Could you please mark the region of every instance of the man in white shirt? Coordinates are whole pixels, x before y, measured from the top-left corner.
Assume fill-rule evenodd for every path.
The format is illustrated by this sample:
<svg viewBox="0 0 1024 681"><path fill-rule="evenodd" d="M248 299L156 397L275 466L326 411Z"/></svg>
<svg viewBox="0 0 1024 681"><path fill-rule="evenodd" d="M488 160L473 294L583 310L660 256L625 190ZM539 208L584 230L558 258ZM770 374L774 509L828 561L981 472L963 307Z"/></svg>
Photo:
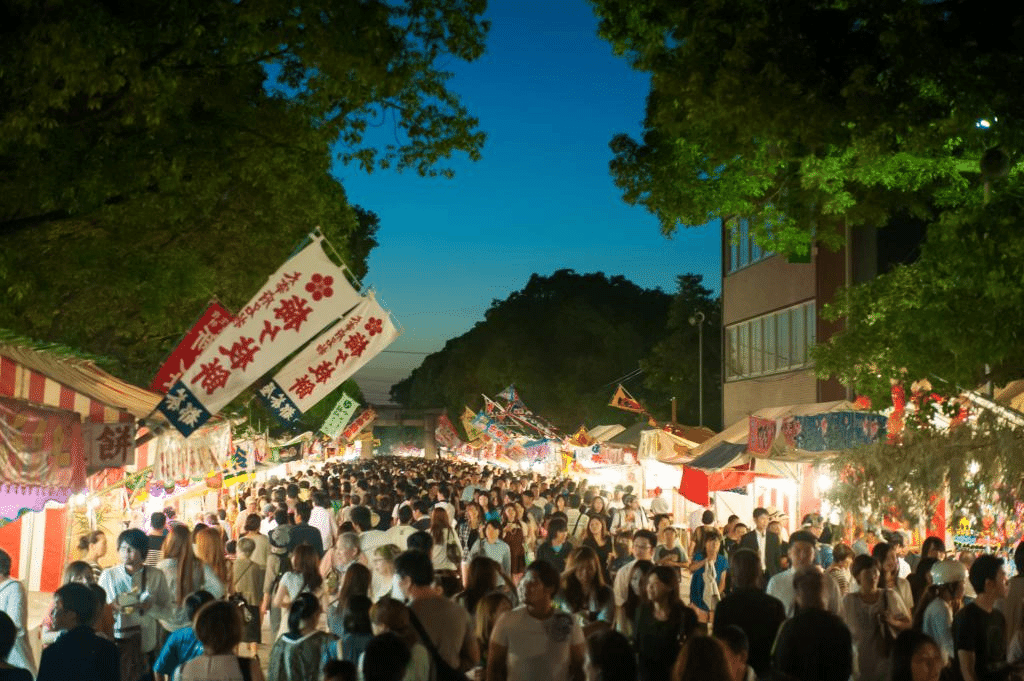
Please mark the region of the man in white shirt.
<svg viewBox="0 0 1024 681"><path fill-rule="evenodd" d="M407 549L408 537L417 531L411 524L413 516L412 507L408 505L399 507L398 514L398 522L390 528L384 533L383 544L390 544L396 546L403 551Z"/></svg>
<svg viewBox="0 0 1024 681"><path fill-rule="evenodd" d="M277 523L274 518L274 514L276 507L270 503L263 504L262 512L263 511L260 523L260 533L268 536L271 531L277 527Z"/></svg>
<svg viewBox="0 0 1024 681"><path fill-rule="evenodd" d="M788 555L791 564L790 568L773 576L769 582L766 590L767 594L780 600L786 608L787 617L794 616L795 594L793 586L793 577L796 572L814 565L816 540L813 534L801 529L790 536ZM835 579L825 579L823 593L825 609L842 618L842 597Z"/></svg>
<svg viewBox="0 0 1024 681"><path fill-rule="evenodd" d="M366 506L360 506L353 509L351 513L351 520L356 527L360 537L360 546L362 551L368 558L372 558L375 549L387 543L386 538L386 532L374 529L373 518L374 514Z"/></svg>
<svg viewBox="0 0 1024 681"><path fill-rule="evenodd" d="M620 611L624 606L628 596L630 585L629 581L633 565L639 560L652 560L654 550L657 544L657 538L654 532L647 530L637 530L633 535L631 550L633 560L621 567L615 575L613 587L613 592L616 608Z"/></svg>
<svg viewBox="0 0 1024 681"><path fill-rule="evenodd" d="M234 524L234 537L240 537L244 532L245 522L250 514L255 514L259 515L258 503L258 499L253 492L247 500L245 509L238 514Z"/></svg>
<svg viewBox="0 0 1024 681"><path fill-rule="evenodd" d="M309 524L319 530L322 540L322 545L326 551L334 544L334 540L337 535L337 529L336 522L330 510L330 501L326 494L319 492L314 496L314 503L310 513Z"/></svg>

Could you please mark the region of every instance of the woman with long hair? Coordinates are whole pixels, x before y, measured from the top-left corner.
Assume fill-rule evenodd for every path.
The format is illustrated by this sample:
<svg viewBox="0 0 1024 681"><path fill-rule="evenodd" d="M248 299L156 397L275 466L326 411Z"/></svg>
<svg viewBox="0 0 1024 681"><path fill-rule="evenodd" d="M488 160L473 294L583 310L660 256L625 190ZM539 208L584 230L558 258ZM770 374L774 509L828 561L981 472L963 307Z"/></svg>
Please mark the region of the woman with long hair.
<svg viewBox="0 0 1024 681"><path fill-rule="evenodd" d="M390 595L398 596L398 591L395 586L394 579L394 560L402 551L396 546L392 544L386 544L373 549L372 562L372 576L370 594L371 599L375 602Z"/></svg>
<svg viewBox="0 0 1024 681"><path fill-rule="evenodd" d="M410 652L410 659L402 681L432 681L432 663L429 651L420 641L418 635L412 625L408 607L398 600L390 598L384 598L371 607L370 616L374 635L380 635L387 632L394 634L404 643ZM357 667L362 668L362 660Z"/></svg>
<svg viewBox="0 0 1024 681"><path fill-rule="evenodd" d="M297 594L288 607L288 614L285 631L276 639L270 654L267 681L301 681L320 678L323 660L333 658L336 651L336 637L332 634L318 630L317 626L321 613L321 604L319 599L311 593L303 592ZM297 549L305 547L313 551L311 547L300 545Z"/></svg>
<svg viewBox="0 0 1024 681"><path fill-rule="evenodd" d="M485 555L499 564L503 574L511 574L511 548L501 539L502 529L500 522L495 520L489 520L485 522L483 535L470 550L466 557L470 559L479 555Z"/></svg>
<svg viewBox="0 0 1024 681"><path fill-rule="evenodd" d="M605 583L603 570L597 553L588 546L581 546L570 554L559 592L555 600L557 606L574 616L587 636L603 628L609 628L614 624L615 614L615 605L612 591Z"/></svg>
<svg viewBox="0 0 1024 681"><path fill-rule="evenodd" d="M714 530L704 531L702 543L689 566L692 575L690 593L691 605L702 622L712 622L715 608L725 593L726 574L728 569L728 559L720 553L722 542L721 534Z"/></svg>
<svg viewBox="0 0 1024 681"><path fill-rule="evenodd" d="M459 591L461 587L461 565L464 555L458 536L452 528L447 511L440 507L435 507L432 512L429 532L432 539L433 545L431 556L436 575L444 590L445 596L450 597Z"/></svg>
<svg viewBox="0 0 1024 681"><path fill-rule="evenodd" d="M368 597L372 582L372 574L368 568L360 563L355 563L347 570L342 578L337 597L332 599L329 603L327 611L327 620L328 628L331 632L340 637L344 630L344 612L350 599L355 596L364 596Z"/></svg>
<svg viewBox="0 0 1024 681"><path fill-rule="evenodd" d="M650 560L635 560L629 570L629 576L628 581L629 587L626 600L622 608L617 611L615 628L632 640L636 614L640 605L646 598L645 581L647 576L654 566Z"/></svg>
<svg viewBox="0 0 1024 681"><path fill-rule="evenodd" d="M890 652L886 640L889 636L889 630L902 631L910 628L912 623L902 599L891 589L879 586L880 567L878 561L871 556L861 554L854 559L851 570L852 576L861 589L857 592L847 594L843 600L843 618L849 629L853 641L860 681L888 681L890 669Z"/></svg>
<svg viewBox="0 0 1024 681"><path fill-rule="evenodd" d="M196 556L193 550L190 533L187 527L177 523L172 528L164 540L162 547L163 559L155 566L163 572L171 597L171 611L166 619L160 620L162 626L170 633L191 625L191 619L188 615L185 600L191 593L201 589L211 593L215 599L223 598L226 593L224 585L213 569Z"/></svg>
<svg viewBox="0 0 1024 681"><path fill-rule="evenodd" d="M478 539L482 531L483 521L483 513L479 504L474 501L469 501L466 506L463 519L458 525L457 530L462 548L464 553L468 552Z"/></svg>
<svg viewBox="0 0 1024 681"><path fill-rule="evenodd" d="M502 592L507 597L512 599L515 592L515 586L507 576L503 574L497 562L484 555L478 555L471 560L468 569L465 589L454 597L454 601L461 605L472 615L475 611L478 603L486 594L494 592Z"/></svg>
<svg viewBox="0 0 1024 681"><path fill-rule="evenodd" d="M230 594L233 590L233 581L231 573L231 567L227 562L225 549L222 537L222 529L218 526L210 526L199 532L195 538L195 554L204 564L209 566L222 584L225 591Z"/></svg>
<svg viewBox="0 0 1024 681"><path fill-rule="evenodd" d="M106 534L101 530L96 530L80 537L78 544L78 549L83 553L82 560L90 565L93 571L94 581L98 582L99 577L104 568L100 565L99 560L106 555L107 549L107 541Z"/></svg>
<svg viewBox="0 0 1024 681"><path fill-rule="evenodd" d="M513 504L517 510L517 514L524 529L524 541L525 561L527 565L535 559L535 555L539 533L539 527L532 514L528 513L521 500L516 500Z"/></svg>
<svg viewBox="0 0 1024 681"><path fill-rule="evenodd" d="M287 611L300 594L308 593L318 600L322 597L322 589L323 579L320 574L316 551L307 544L301 544L293 550L291 560L291 570L282 575L272 602L273 606ZM283 632L288 625L287 621L283 621L280 626Z"/></svg>
<svg viewBox="0 0 1024 681"><path fill-rule="evenodd" d="M636 616L633 638L638 657L639 681L655 681L668 678L681 647L690 637L698 625L696 613L682 603L679 591L679 572L675 567L660 565L653 568L647 576L645 586L646 600L640 604Z"/></svg>
<svg viewBox="0 0 1024 681"><path fill-rule="evenodd" d="M886 542L877 542L872 549L871 556L877 560L880 571L878 583L878 588L891 590L900 598L907 613L913 612L914 602L911 586L907 580L898 576L899 567L897 551L893 545Z"/></svg>
<svg viewBox="0 0 1024 681"><path fill-rule="evenodd" d="M900 634L896 639L893 646L891 681L939 681L944 666L942 653L934 640L926 634L915 630L908 630Z"/></svg>
<svg viewBox="0 0 1024 681"><path fill-rule="evenodd" d="M477 603L474 611L470 611L474 616L474 631L481 655L479 666L485 671L487 666L487 653L492 632L497 621L503 614L512 610L513 604L508 594L493 591L483 596Z"/></svg>
<svg viewBox="0 0 1024 681"><path fill-rule="evenodd" d="M509 503L504 506L504 519L505 523L501 533L501 539L508 545L510 553L510 576L517 581L525 571L526 562L525 549L525 540L527 529L522 522L518 510L514 504Z"/></svg>
<svg viewBox="0 0 1024 681"><path fill-rule="evenodd" d="M370 617L372 603L366 595L353 595L345 601L342 617L342 627L336 646L336 658L354 663L358 662L367 645L374 635Z"/></svg>
<svg viewBox="0 0 1024 681"><path fill-rule="evenodd" d="M931 584L927 588L915 612L913 628L931 637L938 645L946 665L952 664L956 655L952 632L953 619L963 603L967 570L963 564L955 560L945 560L933 563L930 574ZM933 560L928 557L921 560Z"/></svg>
<svg viewBox="0 0 1024 681"><path fill-rule="evenodd" d="M694 636L687 641L680 652L672 671L671 681L732 681L733 677L726 655L724 644L717 639L707 636Z"/></svg>
<svg viewBox="0 0 1024 681"><path fill-rule="evenodd" d="M608 530L606 517L597 514L593 514L589 516L583 538L582 545L590 548L596 553L605 581L610 583L610 566L613 554L614 542Z"/></svg>
<svg viewBox="0 0 1024 681"><path fill-rule="evenodd" d="M595 496L592 500L590 505L587 511L587 515L592 517L597 516L603 518L607 526L609 518L607 503L606 499L602 496Z"/></svg>

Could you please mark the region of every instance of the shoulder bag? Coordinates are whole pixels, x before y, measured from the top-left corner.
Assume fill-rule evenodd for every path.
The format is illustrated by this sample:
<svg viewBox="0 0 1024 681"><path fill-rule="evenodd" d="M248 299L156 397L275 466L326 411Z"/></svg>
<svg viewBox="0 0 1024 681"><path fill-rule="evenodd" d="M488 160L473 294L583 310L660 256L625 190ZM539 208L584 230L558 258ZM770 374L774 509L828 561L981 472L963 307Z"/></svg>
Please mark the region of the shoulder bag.
<svg viewBox="0 0 1024 681"><path fill-rule="evenodd" d="M434 669L434 677L435 681L469 681L464 673L448 664L437 648L414 612L410 606L409 608L410 621L418 633L421 641L430 653Z"/></svg>

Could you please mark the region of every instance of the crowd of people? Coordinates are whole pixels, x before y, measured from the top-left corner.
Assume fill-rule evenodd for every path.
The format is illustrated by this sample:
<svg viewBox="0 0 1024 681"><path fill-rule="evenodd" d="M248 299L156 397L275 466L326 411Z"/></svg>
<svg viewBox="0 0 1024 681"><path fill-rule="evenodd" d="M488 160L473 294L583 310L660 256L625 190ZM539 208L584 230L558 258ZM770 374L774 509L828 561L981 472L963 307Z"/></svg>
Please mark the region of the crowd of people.
<svg viewBox="0 0 1024 681"><path fill-rule="evenodd" d="M628 487L606 490L589 484L442 460L381 458L324 465L293 477L243 488L220 509L200 515L189 527L170 507L116 536L117 565L101 566L108 538L100 531L81 538L82 558L69 564L42 629L43 652L37 666L26 637L26 595L22 583L10 578L10 558L0 550L0 661L0 680L165 681L451 681L564 681L747 681L754 679L814 681L991 681L1008 679L1024 669L1024 575L1008 580L1003 561L992 555L946 557L942 540L928 537L918 552L906 553L901 535L859 537L851 546L833 540L820 516L808 515L799 531L783 536L767 509L755 509L749 526L734 516L721 528L709 510L685 523L657 498L648 512ZM1024 543L1016 551L1017 575L1024 574ZM269 645L269 659L259 660L260 645Z"/></svg>

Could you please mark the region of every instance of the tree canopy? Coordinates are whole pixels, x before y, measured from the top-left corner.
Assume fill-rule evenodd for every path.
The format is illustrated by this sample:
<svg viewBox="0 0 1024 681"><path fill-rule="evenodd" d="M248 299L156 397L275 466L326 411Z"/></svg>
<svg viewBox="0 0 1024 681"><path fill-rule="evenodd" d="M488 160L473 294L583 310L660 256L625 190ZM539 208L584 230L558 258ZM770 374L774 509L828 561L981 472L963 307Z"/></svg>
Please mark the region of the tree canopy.
<svg viewBox="0 0 1024 681"><path fill-rule="evenodd" d="M534 274L524 288L491 305L484 318L468 332L449 341L441 351L428 356L410 376L392 388L392 399L405 406L418 408L445 407L456 417L466 405L479 409L482 393L492 396L513 382L530 409L565 430L604 423L627 422L633 416L607 406L619 380L642 366L647 374L643 381L626 381L626 387L655 416L666 420L670 410L668 399L675 394L681 399L680 421L697 423L696 395L681 394L696 389L697 331L685 321L695 307L714 315L717 303L694 275L680 277L681 293L674 298L660 290L643 289L622 277L560 270L548 276ZM711 329L706 325L707 385L717 383L716 366L712 368Z"/></svg>
<svg viewBox="0 0 1024 681"><path fill-rule="evenodd" d="M1015 112L1023 105L1024 56L1017 49L1024 9L1008 4L984 13L955 1L874 2L863 0L790 3L773 0L652 1L641 6L622 0L592 0L600 20L600 33L636 68L653 76L641 140L618 134L613 140L612 173L627 202L642 205L658 217L665 233L714 218L749 217L755 241L771 251L806 255L814 241L832 247L842 244L845 227L883 227L908 218L929 225L920 259L839 294L825 315L846 318L845 329L814 353L820 376L838 376L885 405L890 381L931 377L937 389L951 394L991 377L997 380L1021 377L1024 324L1008 310L1018 309L1024 289L1016 255L1024 248L1024 230L1017 229L1024 189L1020 167L1024 128Z"/></svg>
<svg viewBox="0 0 1024 681"><path fill-rule="evenodd" d="M214 295L232 309L244 303L306 233L319 225L356 277L366 275L366 256L376 243L377 216L348 203L341 183L330 173L335 160L369 170L384 167L451 176L447 161L456 152L478 159L484 138L476 120L447 86L449 59L473 60L482 54L487 25L481 19L484 0L420 0L396 3L363 0L211 3L36 2L10 0L0 3L0 263L0 326L43 341L58 341L119 360L124 377L146 384L165 355ZM395 142L374 146L366 136L375 127L384 127Z"/></svg>

